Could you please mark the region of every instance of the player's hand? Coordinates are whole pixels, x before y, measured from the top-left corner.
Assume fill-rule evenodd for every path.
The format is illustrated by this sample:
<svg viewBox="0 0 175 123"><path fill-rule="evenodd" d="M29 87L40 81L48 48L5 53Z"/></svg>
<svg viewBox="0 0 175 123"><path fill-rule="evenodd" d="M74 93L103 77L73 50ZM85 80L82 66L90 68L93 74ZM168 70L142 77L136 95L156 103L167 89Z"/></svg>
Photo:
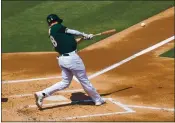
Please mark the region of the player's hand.
<svg viewBox="0 0 175 123"><path fill-rule="evenodd" d="M93 34L88 34L88 39L91 39L95 36Z"/></svg>
<svg viewBox="0 0 175 123"><path fill-rule="evenodd" d="M83 39L88 40L92 39L94 35L92 34L83 34Z"/></svg>

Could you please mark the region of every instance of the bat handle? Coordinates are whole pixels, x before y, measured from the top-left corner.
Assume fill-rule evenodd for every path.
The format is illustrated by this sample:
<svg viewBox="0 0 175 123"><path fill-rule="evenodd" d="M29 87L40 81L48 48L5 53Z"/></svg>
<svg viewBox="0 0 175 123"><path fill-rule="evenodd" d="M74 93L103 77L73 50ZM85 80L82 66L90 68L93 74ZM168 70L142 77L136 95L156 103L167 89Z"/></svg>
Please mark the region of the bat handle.
<svg viewBox="0 0 175 123"><path fill-rule="evenodd" d="M94 36L98 36L102 34L103 33L97 33L99 34L94 34Z"/></svg>

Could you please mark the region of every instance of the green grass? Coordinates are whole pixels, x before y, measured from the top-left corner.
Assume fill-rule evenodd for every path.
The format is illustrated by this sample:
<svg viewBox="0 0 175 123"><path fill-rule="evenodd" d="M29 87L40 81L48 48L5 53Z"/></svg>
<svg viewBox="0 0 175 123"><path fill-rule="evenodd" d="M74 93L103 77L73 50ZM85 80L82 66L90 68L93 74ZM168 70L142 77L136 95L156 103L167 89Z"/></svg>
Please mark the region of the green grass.
<svg viewBox="0 0 175 123"><path fill-rule="evenodd" d="M2 1L2 12L3 10L2 15L2 20L6 19L13 16L18 15L18 13L20 13L39 4L43 2L41 1L35 1L37 2L29 1ZM20 8L19 6L20 4Z"/></svg>
<svg viewBox="0 0 175 123"><path fill-rule="evenodd" d="M129 27L168 8L173 6L174 2L172 1L111 1L20 1L19 5L19 1L2 1L2 52L16 52L39 51L52 51L52 46L48 37L48 28L46 22L46 16L51 13L57 13L60 17L64 19L64 25L70 28L82 31L86 33L96 33L110 29L114 28L120 31ZM97 37L92 40L84 41L78 45L78 49L81 49L106 37L107 36L100 36L102 37Z"/></svg>
<svg viewBox="0 0 175 123"><path fill-rule="evenodd" d="M162 57L166 57L175 58L175 55L174 54L175 48L172 49L160 55Z"/></svg>

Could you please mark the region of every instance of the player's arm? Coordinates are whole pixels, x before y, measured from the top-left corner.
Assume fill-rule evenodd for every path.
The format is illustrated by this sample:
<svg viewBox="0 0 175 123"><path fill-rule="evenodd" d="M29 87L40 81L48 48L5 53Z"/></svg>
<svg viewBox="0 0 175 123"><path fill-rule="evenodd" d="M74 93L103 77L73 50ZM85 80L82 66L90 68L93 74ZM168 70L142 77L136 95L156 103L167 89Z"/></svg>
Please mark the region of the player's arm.
<svg viewBox="0 0 175 123"><path fill-rule="evenodd" d="M67 28L66 27L65 33L68 33L74 35L80 36L84 36L85 34L85 33L75 30Z"/></svg>
<svg viewBox="0 0 175 123"><path fill-rule="evenodd" d="M92 39L93 38L93 34L86 34L83 32L81 32L77 30L66 28L65 33L66 33L78 36L83 36L85 40L86 39Z"/></svg>

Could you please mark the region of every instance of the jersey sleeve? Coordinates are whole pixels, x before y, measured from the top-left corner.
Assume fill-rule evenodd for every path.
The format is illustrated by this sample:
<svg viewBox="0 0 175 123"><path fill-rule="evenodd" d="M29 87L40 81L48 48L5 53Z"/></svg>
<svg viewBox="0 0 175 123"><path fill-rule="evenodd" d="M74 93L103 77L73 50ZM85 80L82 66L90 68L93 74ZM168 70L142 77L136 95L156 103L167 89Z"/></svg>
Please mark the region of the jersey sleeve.
<svg viewBox="0 0 175 123"><path fill-rule="evenodd" d="M67 28L67 27L62 25L60 29L59 30L60 33L65 33Z"/></svg>
<svg viewBox="0 0 175 123"><path fill-rule="evenodd" d="M67 28L66 31L66 33L72 34L73 35L82 36L86 35L84 33L79 31Z"/></svg>

